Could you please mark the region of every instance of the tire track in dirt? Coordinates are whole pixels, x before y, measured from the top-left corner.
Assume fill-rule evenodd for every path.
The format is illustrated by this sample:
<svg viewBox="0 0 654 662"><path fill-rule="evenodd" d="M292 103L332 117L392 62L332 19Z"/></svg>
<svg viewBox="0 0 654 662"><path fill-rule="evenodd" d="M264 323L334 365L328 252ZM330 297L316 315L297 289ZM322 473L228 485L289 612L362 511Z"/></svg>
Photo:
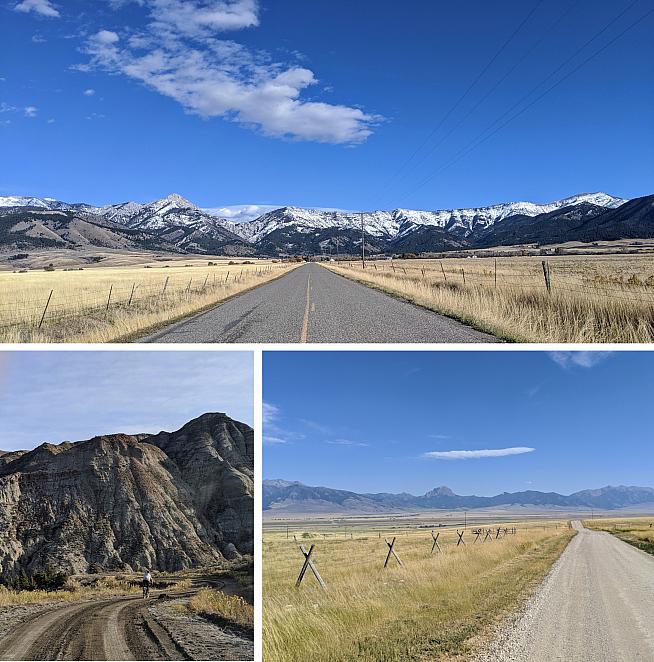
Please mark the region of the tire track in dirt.
<svg viewBox="0 0 654 662"><path fill-rule="evenodd" d="M165 630L148 614L147 605L141 598L130 596L66 606L52 610L25 621L0 642L0 660L88 660L189 659L185 652L179 648Z"/></svg>

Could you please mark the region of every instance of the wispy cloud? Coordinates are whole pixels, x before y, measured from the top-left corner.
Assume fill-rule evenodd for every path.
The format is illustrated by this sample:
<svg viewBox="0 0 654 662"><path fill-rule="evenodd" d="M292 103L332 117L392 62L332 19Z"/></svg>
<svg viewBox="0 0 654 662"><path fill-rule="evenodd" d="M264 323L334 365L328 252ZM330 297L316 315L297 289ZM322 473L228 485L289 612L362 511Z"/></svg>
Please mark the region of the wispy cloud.
<svg viewBox="0 0 654 662"><path fill-rule="evenodd" d="M40 15L48 17L55 18L61 16L57 8L48 0L24 0L14 6L14 11L26 13L33 12Z"/></svg>
<svg viewBox="0 0 654 662"><path fill-rule="evenodd" d="M429 434L428 436L429 438L445 440L451 438L451 436L450 435L440 434Z"/></svg>
<svg viewBox="0 0 654 662"><path fill-rule="evenodd" d="M327 444L343 446L354 447L369 447L371 444L351 440L347 439L337 439L333 440L326 441Z"/></svg>
<svg viewBox="0 0 654 662"><path fill-rule="evenodd" d="M38 113L38 109L36 107L32 106L28 106L24 108L24 113L26 117L32 118L36 117Z"/></svg>
<svg viewBox="0 0 654 662"><path fill-rule="evenodd" d="M433 451L424 454L423 457L431 459L457 460L461 460L483 458L492 458L516 455L534 452L535 448L525 447L508 447L510 448L495 449L465 450Z"/></svg>
<svg viewBox="0 0 654 662"><path fill-rule="evenodd" d="M267 402L263 402L262 413L262 419L264 424L269 424L275 421L279 414L279 408L272 404Z"/></svg>
<svg viewBox="0 0 654 662"><path fill-rule="evenodd" d="M141 5L149 12L150 22L142 32L126 27L123 34L103 28L87 40L85 49L91 61L79 67L83 69L98 68L137 80L159 93L177 101L189 112L205 118L220 117L259 130L267 136L337 144L355 144L365 141L381 118L364 112L359 107L330 104L301 98L304 92L319 82L314 73L305 67L275 62L267 53L252 50L234 41L216 37L223 32L255 27L259 24L259 6L255 0L215 0L209 3L192 0L142 0Z"/></svg>
<svg viewBox="0 0 654 662"><path fill-rule="evenodd" d="M95 90L91 88L87 88L89 89L84 90L83 95L89 97L94 96L95 94Z"/></svg>
<svg viewBox="0 0 654 662"><path fill-rule="evenodd" d="M262 416L263 428L263 443L267 445L278 445L289 444L303 439L303 435L297 433L284 428L280 422L281 416L280 408L268 402L263 402Z"/></svg>
<svg viewBox="0 0 654 662"><path fill-rule="evenodd" d="M613 353L608 351L555 351L549 353L550 358L559 365L564 368L576 367L591 368L601 363Z"/></svg>

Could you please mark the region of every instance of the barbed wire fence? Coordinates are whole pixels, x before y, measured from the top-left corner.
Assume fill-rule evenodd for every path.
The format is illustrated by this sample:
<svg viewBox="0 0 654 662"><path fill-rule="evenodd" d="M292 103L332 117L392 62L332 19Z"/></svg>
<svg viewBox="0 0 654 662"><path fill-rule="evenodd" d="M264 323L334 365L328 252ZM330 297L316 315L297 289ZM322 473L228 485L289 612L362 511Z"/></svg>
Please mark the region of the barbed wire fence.
<svg viewBox="0 0 654 662"><path fill-rule="evenodd" d="M242 289L278 271L286 270L290 265L283 263L244 268L237 265L221 271L208 269L188 277L180 275L167 275L155 280L152 276L130 282L113 282L108 278L104 287L95 287L91 284L76 290L74 286L55 283L41 295L22 299L0 301L0 331L31 331L46 330L51 325L82 318L98 322L107 321L116 313L135 313L172 307L180 301L189 301L214 294L217 301L228 289Z"/></svg>
<svg viewBox="0 0 654 662"><path fill-rule="evenodd" d="M549 294L562 293L569 293L649 306L654 306L654 274L643 281L634 274L626 280L617 277L611 278L597 276L591 280L559 270L554 270L549 261L543 260L538 269L508 273L504 270L498 270L497 262L491 269L482 270L457 266L445 266L440 260L437 267L433 262L429 267L389 263L385 261L369 261L364 271L360 262L340 262L336 266L361 273L371 273L407 279L429 285L457 288L477 288L491 290L505 290L531 292L538 291Z"/></svg>

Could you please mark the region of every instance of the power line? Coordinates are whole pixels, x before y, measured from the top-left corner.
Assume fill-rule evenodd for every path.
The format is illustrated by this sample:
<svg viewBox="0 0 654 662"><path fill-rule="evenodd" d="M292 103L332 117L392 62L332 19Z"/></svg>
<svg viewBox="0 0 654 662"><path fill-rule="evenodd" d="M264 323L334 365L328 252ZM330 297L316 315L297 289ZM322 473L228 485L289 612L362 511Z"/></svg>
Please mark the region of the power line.
<svg viewBox="0 0 654 662"><path fill-rule="evenodd" d="M438 124L428 135L425 139L397 171L393 174L384 187L385 190L395 179L398 175L414 158L440 129L458 106L467 96L473 88L490 68L505 49L540 6L545 0L539 0L528 14L511 34L476 77L464 92L442 118Z"/></svg>
<svg viewBox="0 0 654 662"><path fill-rule="evenodd" d="M640 0L635 0L629 6L613 19L560 66L487 127L472 141L432 174L421 182L418 186L401 198L403 200L411 196L444 170L453 165L466 155L488 140L511 122L516 119L589 62L611 46L627 32L635 27L653 13L654 9L650 10L624 29L603 46L594 52L569 72L532 101L486 136L483 135L529 97L548 80L579 54L588 45L602 34Z"/></svg>
<svg viewBox="0 0 654 662"><path fill-rule="evenodd" d="M577 4L577 0L573 0L560 16L550 25L546 29L541 36L527 51L491 88L444 136L434 145L427 152L414 167L414 169L425 163L431 154L447 140L453 133L457 129L477 110L485 100L489 98L496 89L533 53L558 26ZM406 178L406 173L400 177L400 180Z"/></svg>

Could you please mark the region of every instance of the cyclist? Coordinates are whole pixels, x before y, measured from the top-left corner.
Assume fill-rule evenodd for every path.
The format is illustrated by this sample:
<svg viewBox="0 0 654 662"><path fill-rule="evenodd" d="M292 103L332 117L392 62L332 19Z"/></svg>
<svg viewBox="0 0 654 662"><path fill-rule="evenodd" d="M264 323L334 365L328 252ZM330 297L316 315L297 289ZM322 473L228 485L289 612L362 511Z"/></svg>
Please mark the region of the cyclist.
<svg viewBox="0 0 654 662"><path fill-rule="evenodd" d="M144 572L143 581L142 579L143 597L145 600L149 595L150 589L152 585L152 575L147 567Z"/></svg>

